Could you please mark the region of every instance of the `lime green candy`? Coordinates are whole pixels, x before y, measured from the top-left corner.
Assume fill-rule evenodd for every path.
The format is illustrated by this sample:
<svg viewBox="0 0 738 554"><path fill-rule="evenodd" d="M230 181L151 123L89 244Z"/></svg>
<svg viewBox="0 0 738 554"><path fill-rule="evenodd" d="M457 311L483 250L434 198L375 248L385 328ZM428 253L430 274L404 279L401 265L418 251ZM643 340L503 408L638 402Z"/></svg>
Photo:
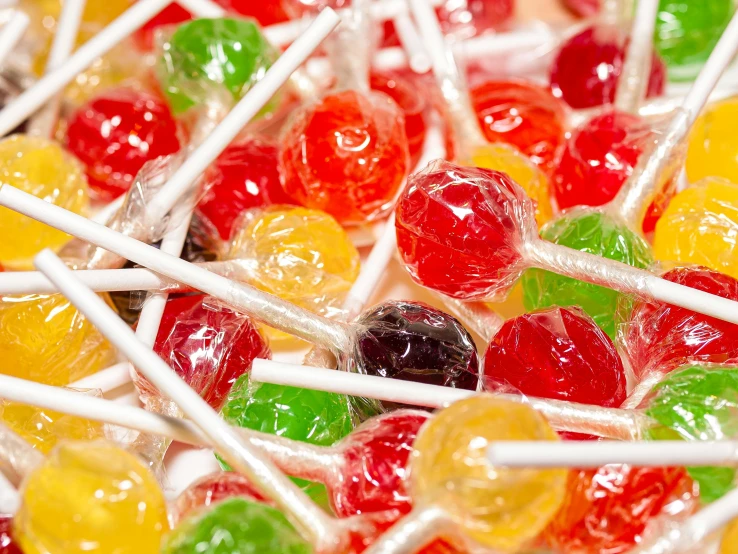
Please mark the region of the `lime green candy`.
<svg viewBox="0 0 738 554"><path fill-rule="evenodd" d="M738 435L738 367L702 365L685 367L669 374L654 388L645 405L645 413L661 425L648 431L649 438L656 440L673 440L704 441L730 439ZM693 479L700 484L700 499L706 503L716 500L733 488L737 470L729 467L696 467L687 469Z"/></svg>
<svg viewBox="0 0 738 554"><path fill-rule="evenodd" d="M210 509L204 512L198 512L182 521L165 540L161 550L161 554L231 554L237 552L241 554L312 554L312 547L300 537L281 512L269 506L239 498L230 498L216 504Z"/></svg>
<svg viewBox="0 0 738 554"><path fill-rule="evenodd" d="M660 0L655 35L655 48L667 64L670 80L691 80L696 76L713 49L727 25L733 13L733 0Z"/></svg>
<svg viewBox="0 0 738 554"><path fill-rule="evenodd" d="M232 425L250 429L320 446L331 446L349 434L353 430L353 425L348 396L337 394L273 384L260 383L256 384L250 383L248 374L244 374L235 382L221 411L222 417ZM298 479L294 479L315 501L326 506L328 499L327 491L323 485ZM221 464L225 469L229 468L221 460Z"/></svg>
<svg viewBox="0 0 738 554"><path fill-rule="evenodd" d="M576 210L548 224L541 231L541 237L557 244L622 262L638 268L647 268L653 261L650 248L644 240L628 228L601 212L589 210ZM538 269L530 269L522 277L525 307L528 311L553 306L580 306L614 340L616 333L616 312L622 295L614 290L591 284Z"/></svg>
<svg viewBox="0 0 738 554"><path fill-rule="evenodd" d="M277 53L266 40L256 22L246 19L199 19L180 25L164 45L158 69L161 82L174 111L180 113L217 95L217 88L222 87L226 96L236 102L258 81L277 58Z"/></svg>

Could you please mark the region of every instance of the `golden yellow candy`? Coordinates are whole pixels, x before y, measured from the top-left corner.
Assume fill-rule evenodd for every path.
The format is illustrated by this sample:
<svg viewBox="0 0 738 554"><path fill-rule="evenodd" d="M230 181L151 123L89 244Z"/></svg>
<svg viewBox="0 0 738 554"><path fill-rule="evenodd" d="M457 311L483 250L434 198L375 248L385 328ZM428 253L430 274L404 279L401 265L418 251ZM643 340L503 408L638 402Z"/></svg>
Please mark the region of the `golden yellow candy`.
<svg viewBox="0 0 738 554"><path fill-rule="evenodd" d="M2 347L0 370L4 374L52 385L63 386L111 365L115 359L115 350L89 322L61 294L48 295L5 296L0 298L0 343ZM104 296L110 305L109 296Z"/></svg>
<svg viewBox="0 0 738 554"><path fill-rule="evenodd" d="M14 535L25 554L150 554L158 553L163 533L168 529L166 505L164 497L155 478L138 458L113 444L103 441L62 443L53 450L47 460L26 478L21 491L21 506L14 520Z"/></svg>
<svg viewBox="0 0 738 554"><path fill-rule="evenodd" d="M14 135L0 142L0 183L11 185L21 190L78 214L84 213L88 205L88 186L80 165L56 143L49 140L21 135ZM69 235L4 207L0 207L0 254L0 264L10 269L32 269L32 257L45 247L57 250L70 239Z"/></svg>
<svg viewBox="0 0 738 554"><path fill-rule="evenodd" d="M32 445L36 449L45 454L51 451L60 440L92 440L104 437L103 425L100 423L50 410L13 402L0 400L0 419L11 429ZM87 394L80 391L79 394Z"/></svg>
<svg viewBox="0 0 738 554"><path fill-rule="evenodd" d="M528 196L536 202L536 219L539 227L554 217L550 199L548 177L524 155L510 145L499 143L494 143L476 147L472 149L469 155L460 160L461 164L499 171L505 173L524 189Z"/></svg>
<svg viewBox="0 0 738 554"><path fill-rule="evenodd" d="M692 185L675 196L662 216L657 223L654 238L654 254L657 260L701 265L738 278L738 185L718 178L708 178Z"/></svg>
<svg viewBox="0 0 738 554"><path fill-rule="evenodd" d="M711 105L705 110L694 125L690 134L686 162L686 172L690 182L695 182L708 177L721 177L738 183L738 139L735 133L735 123L738 119L738 97L733 97Z"/></svg>
<svg viewBox="0 0 738 554"><path fill-rule="evenodd" d="M360 264L358 252L341 226L329 215L318 210L287 206L274 206L253 214L245 220L240 229L235 229L227 258L241 260L248 275L249 282L258 288L319 314L328 315L339 309L347 292L358 275ZM270 333L270 339L283 338L287 335Z"/></svg>
<svg viewBox="0 0 738 554"><path fill-rule="evenodd" d="M731 524L728 525L722 537L720 549L720 554L738 554L738 520L734 520Z"/></svg>
<svg viewBox="0 0 738 554"><path fill-rule="evenodd" d="M508 469L491 466L487 458L487 448L495 440L558 440L558 435L536 411L525 405L503 401L488 395L480 395L457 402L440 412L423 427L415 441L410 473L414 504L421 506L438 506L448 513L467 535L486 547L503 551L515 551L539 534L555 514L564 499L567 476L566 469Z"/></svg>

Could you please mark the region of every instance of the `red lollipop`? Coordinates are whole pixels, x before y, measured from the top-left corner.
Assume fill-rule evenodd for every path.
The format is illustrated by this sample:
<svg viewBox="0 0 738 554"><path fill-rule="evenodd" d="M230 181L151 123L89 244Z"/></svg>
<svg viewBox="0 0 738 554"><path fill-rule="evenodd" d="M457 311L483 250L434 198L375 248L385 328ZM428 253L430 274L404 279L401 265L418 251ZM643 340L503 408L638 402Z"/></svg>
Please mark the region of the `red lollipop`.
<svg viewBox="0 0 738 554"><path fill-rule="evenodd" d="M287 21L288 17L279 0L260 1L254 0L215 0L217 3L230 12L253 18L257 20L261 26L265 26Z"/></svg>
<svg viewBox="0 0 738 554"><path fill-rule="evenodd" d="M0 515L0 554L23 554L22 551L12 537L12 526L13 520L11 515Z"/></svg>
<svg viewBox="0 0 738 554"><path fill-rule="evenodd" d="M290 204L294 203L285 193L281 185L278 167L278 146L266 140L250 137L228 146L206 173L205 180L209 187L198 204L196 212L211 237L216 237L224 241L229 240L234 225L239 216L249 209L264 207L275 204Z"/></svg>
<svg viewBox="0 0 738 554"><path fill-rule="evenodd" d="M552 95L549 89L523 80L508 80L506 81L486 81L472 88L470 92L471 100L485 138L490 142L504 142L514 146L549 174L556 165L566 138L567 116L567 108L561 100Z"/></svg>
<svg viewBox="0 0 738 554"><path fill-rule="evenodd" d="M652 373L662 374L673 370L688 362L713 363L724 363L738 359L738 326L670 304L639 301L634 305L626 325L620 329L619 340L637 378L642 379ZM664 279L733 300L738 300L738 281L731 277L706 268L698 267L674 269L662 275Z"/></svg>
<svg viewBox="0 0 738 554"><path fill-rule="evenodd" d="M125 193L131 186L136 175L147 161L177 152L180 148L178 127L166 103L156 96L128 88L107 91L79 108L70 119L66 135L66 146L85 166L89 184L96 196L103 201L109 201Z"/></svg>
<svg viewBox="0 0 738 554"><path fill-rule="evenodd" d="M587 28L571 38L563 44L551 68L550 80L553 93L567 102L572 108L579 109L594 107L613 102L617 83L623 65L626 43L626 34L620 27L612 25L599 25ZM654 53L646 96L657 96L663 93L665 82L665 66L658 56Z"/></svg>
<svg viewBox="0 0 738 554"><path fill-rule="evenodd" d="M155 45L155 41L156 31L161 27L178 24L192 19L192 14L175 2L171 2L162 11L146 23L134 34L134 38L139 48L144 51L152 51Z"/></svg>
<svg viewBox="0 0 738 554"><path fill-rule="evenodd" d="M173 370L205 399L214 409L219 409L232 385L238 377L249 371L253 360L257 358L271 358L271 353L267 344L248 317L220 304L207 296L195 295L171 299L167 302L154 347L155 352L170 365ZM139 388L156 396L148 381L141 379Z"/></svg>

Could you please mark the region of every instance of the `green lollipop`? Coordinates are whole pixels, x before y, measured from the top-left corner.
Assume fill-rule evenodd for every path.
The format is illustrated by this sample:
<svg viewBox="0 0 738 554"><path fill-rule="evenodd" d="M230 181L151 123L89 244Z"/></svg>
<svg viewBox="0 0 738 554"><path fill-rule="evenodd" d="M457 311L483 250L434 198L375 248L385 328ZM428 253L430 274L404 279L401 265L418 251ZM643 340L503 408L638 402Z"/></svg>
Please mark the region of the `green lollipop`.
<svg viewBox="0 0 738 554"><path fill-rule="evenodd" d="M208 99L219 92L230 100L237 101L258 81L277 58L277 51L267 42L256 22L246 19L219 18L215 19L198 19L180 25L163 45L158 67L159 79L174 111L179 113Z"/></svg>
<svg viewBox="0 0 738 554"><path fill-rule="evenodd" d="M348 396L294 387L271 384L251 383L247 374L240 377L234 384L221 411L221 415L230 424L320 446L331 446L352 432L353 426ZM328 504L328 496L324 485L298 479L294 479L315 501L324 506ZM221 461L223 468L229 469L227 465Z"/></svg>
<svg viewBox="0 0 738 554"><path fill-rule="evenodd" d="M206 512L198 512L181 522L165 540L161 550L161 554L231 554L237 552L241 554L312 554L312 547L300 537L281 512L269 506L239 498L230 498L216 504Z"/></svg>
<svg viewBox="0 0 738 554"><path fill-rule="evenodd" d="M728 439L738 437L738 367L702 365L685 367L669 374L659 384L655 386L643 405L645 413L656 421L659 425L647 431L648 438L655 440L673 440L704 441ZM700 486L700 498L706 502L713 502L734 487L736 469L729 467L694 467L687 470Z"/></svg>
<svg viewBox="0 0 738 554"><path fill-rule="evenodd" d="M547 224L541 231L542 238L557 244L625 263L641 269L647 268L653 261L649 246L641 237L606 213L589 209L571 210L562 217ZM616 332L615 316L621 296L617 291L538 269L527 270L522 279L525 307L528 311L555 306L579 306L592 317L599 326L614 340Z"/></svg>

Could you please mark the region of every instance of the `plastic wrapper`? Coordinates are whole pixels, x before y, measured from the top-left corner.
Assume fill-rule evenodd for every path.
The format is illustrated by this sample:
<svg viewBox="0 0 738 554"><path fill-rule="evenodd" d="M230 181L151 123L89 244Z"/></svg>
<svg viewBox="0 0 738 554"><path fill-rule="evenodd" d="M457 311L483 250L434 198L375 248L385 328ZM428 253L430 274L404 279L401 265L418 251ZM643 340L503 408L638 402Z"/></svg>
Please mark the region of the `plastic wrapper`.
<svg viewBox="0 0 738 554"><path fill-rule="evenodd" d="M226 258L234 260L242 271L239 279L267 292L320 315L334 317L341 314L345 298L359 272L360 262L358 253L347 234L330 215L317 210L287 206L272 206L264 209L246 212L234 226L232 239L228 246ZM283 332L270 332L270 337L276 340L288 338Z"/></svg>
<svg viewBox="0 0 738 554"><path fill-rule="evenodd" d="M735 237L738 232L738 185L719 178L708 178L690 186L676 195L672 200L657 224L654 239L654 254L658 260L704 266L738 279L738 250Z"/></svg>
<svg viewBox="0 0 738 554"><path fill-rule="evenodd" d="M5 400L0 400L0 420L25 440L35 449L44 454L48 454L56 445L59 441L78 440L94 440L105 436L103 423L61 413L56 411ZM100 390L78 391L79 395L102 397Z"/></svg>
<svg viewBox="0 0 738 554"><path fill-rule="evenodd" d="M622 321L618 328L618 342L637 380L641 380L653 374L665 374L689 362L718 363L738 361L738 326L670 304L639 301L629 309L625 308L619 316ZM662 277L667 280L733 300L738 300L738 281L732 277L701 267L679 267L666 272Z"/></svg>
<svg viewBox="0 0 738 554"><path fill-rule="evenodd" d="M233 105L260 79L275 60L278 54L269 44L254 21L231 18L200 19L184 23L167 33L162 32L159 38L161 55L157 65L158 78L174 112L181 113L195 106L211 102Z"/></svg>
<svg viewBox="0 0 738 554"><path fill-rule="evenodd" d="M738 144L734 137L734 130L731 124L738 116L738 97L733 96L721 101L710 104L704 109L692 128L690 134L685 166L687 178L690 183L695 183L709 177L719 177L734 182L738 182Z"/></svg>
<svg viewBox="0 0 738 554"><path fill-rule="evenodd" d="M282 513L275 508L243 498L229 498L181 521L167 537L159 551L164 554L185 554L195 552L206 554L216 554L226 550L234 552L257 552L265 554L310 554L314 549L295 530Z"/></svg>
<svg viewBox="0 0 738 554"><path fill-rule="evenodd" d="M166 502L157 482L145 466L133 455L110 443L99 441L95 442L69 442L60 444L50 455L24 482L21 505L14 522L15 537L24 552L54 552L60 554L70 554L84 551L97 553L110 552L131 553L156 552L168 527Z"/></svg>
<svg viewBox="0 0 738 554"><path fill-rule="evenodd" d="M558 552L569 554L588 554L594 552L605 552L615 554L628 552L642 541L644 536L658 517L668 517L670 521L681 521L696 510L698 503L699 489L683 468L643 468L626 465L606 465L596 469L571 471L567 485L567 492L563 506L544 532L545 540Z"/></svg>
<svg viewBox="0 0 738 554"><path fill-rule="evenodd" d="M44 459L43 455L35 449L14 431L0 423L0 469L6 478L18 485L23 478L31 473L42 463Z"/></svg>
<svg viewBox="0 0 738 554"><path fill-rule="evenodd" d="M655 440L673 440L702 441L733 439L738 433L738 420L736 416L738 392L738 366L719 366L707 364L703 365L686 366L669 374L653 388L651 394L640 404L645 413L657 423L648 430L648 437ZM735 486L736 469L732 467L688 467L689 474L699 483L701 501L707 503L717 499Z"/></svg>
<svg viewBox="0 0 738 554"><path fill-rule="evenodd" d="M147 161L178 152L182 143L182 134L168 107L164 101L153 95L128 88L116 88L96 97L79 108L68 121L65 139L66 147L85 165L88 182L96 198L106 203L126 192L131 186L136 176Z"/></svg>
<svg viewBox="0 0 738 554"><path fill-rule="evenodd" d="M3 345L3 374L57 386L63 386L96 372L112 364L116 356L116 351L87 319L61 294L46 295L4 296L0 301L0 327L2 334L0 341ZM103 298L109 302L107 295L103 294Z"/></svg>
<svg viewBox="0 0 738 554"><path fill-rule="evenodd" d="M74 158L65 152L60 145L47 139L30 137L26 135L14 135L0 141L0 182L11 185L21 190L78 214L86 214L88 206L88 189L81 166ZM34 220L5 208L0 208L0 235L14 239L4 240L0 246L0 261L8 269L32 269L32 257L45 247L57 251L70 239L68 235Z"/></svg>
<svg viewBox="0 0 738 554"><path fill-rule="evenodd" d="M386 301L367 310L355 321L357 326L353 355L345 361L349 370L370 375L470 390L476 390L479 383L479 359L473 339L467 330L453 317L427 305L418 302ZM382 406L386 409L398 408L396 404L383 402Z"/></svg>

